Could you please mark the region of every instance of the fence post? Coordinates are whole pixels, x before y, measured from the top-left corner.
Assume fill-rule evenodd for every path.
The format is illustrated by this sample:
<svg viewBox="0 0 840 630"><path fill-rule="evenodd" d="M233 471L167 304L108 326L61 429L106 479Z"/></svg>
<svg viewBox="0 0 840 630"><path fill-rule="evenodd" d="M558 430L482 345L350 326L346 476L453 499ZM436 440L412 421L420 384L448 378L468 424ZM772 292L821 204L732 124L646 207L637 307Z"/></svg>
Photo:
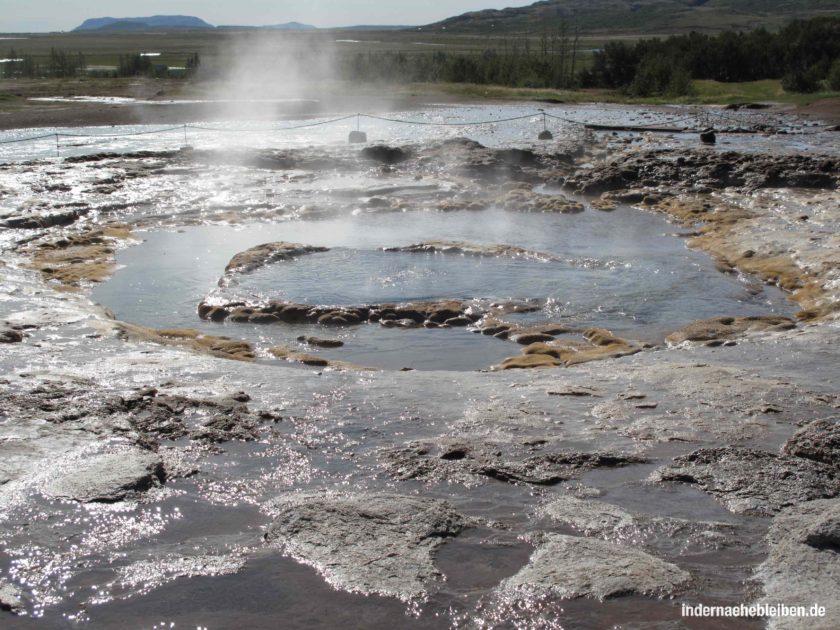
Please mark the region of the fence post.
<svg viewBox="0 0 840 630"><path fill-rule="evenodd" d="M56 150L56 157L60 159L60 153L59 134L57 133L55 134Z"/></svg>
<svg viewBox="0 0 840 630"><path fill-rule="evenodd" d="M349 143L367 143L367 133L360 131L360 122L361 114L358 112L356 116L357 120L357 128L355 131L351 131L348 138Z"/></svg>
<svg viewBox="0 0 840 630"><path fill-rule="evenodd" d="M553 140L553 135L547 128L547 121L546 114L543 110L542 116L543 120L543 131L539 133L538 138L540 140Z"/></svg>

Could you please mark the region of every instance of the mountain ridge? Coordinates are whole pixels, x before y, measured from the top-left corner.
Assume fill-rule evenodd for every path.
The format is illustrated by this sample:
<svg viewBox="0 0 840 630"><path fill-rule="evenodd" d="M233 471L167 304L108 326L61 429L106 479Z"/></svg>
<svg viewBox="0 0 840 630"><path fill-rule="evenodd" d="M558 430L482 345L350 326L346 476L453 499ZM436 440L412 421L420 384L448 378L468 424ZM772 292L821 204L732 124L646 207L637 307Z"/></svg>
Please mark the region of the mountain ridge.
<svg viewBox="0 0 840 630"><path fill-rule="evenodd" d="M692 30L719 31L733 29L749 30L761 26L773 28L793 19L815 17L823 15L840 15L840 0L542 0L526 6L468 12L422 27L423 31L443 31L459 33L536 33L565 24L575 25L583 32L638 32L642 33L675 32Z"/></svg>
<svg viewBox="0 0 840 630"><path fill-rule="evenodd" d="M214 29L214 26L195 16L174 15L170 16L156 15L155 16L118 18L109 17L93 18L87 19L72 31L76 32L93 31L121 30L129 31L134 30L179 29Z"/></svg>

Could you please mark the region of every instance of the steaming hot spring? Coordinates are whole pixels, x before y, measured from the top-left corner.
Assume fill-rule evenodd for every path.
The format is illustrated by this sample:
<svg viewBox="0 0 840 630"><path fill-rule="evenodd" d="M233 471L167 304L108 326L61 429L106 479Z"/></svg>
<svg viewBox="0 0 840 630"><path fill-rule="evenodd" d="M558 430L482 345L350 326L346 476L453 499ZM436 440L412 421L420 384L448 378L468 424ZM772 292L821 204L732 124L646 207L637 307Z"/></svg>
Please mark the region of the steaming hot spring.
<svg viewBox="0 0 840 630"><path fill-rule="evenodd" d="M713 146L703 146L683 107L546 106L484 105L428 107L384 116L94 129L50 130L30 144L0 144L0 268L0 346L0 603L19 612L0 622L165 627L300 627L431 628L680 626L680 602L735 605L765 597L774 603L800 592L809 603L836 606L836 561L829 524L836 521L836 317L838 296L838 137L782 112L761 112L787 134L735 133L752 125L754 113L731 111ZM364 131L366 143L347 143L352 131Z"/></svg>

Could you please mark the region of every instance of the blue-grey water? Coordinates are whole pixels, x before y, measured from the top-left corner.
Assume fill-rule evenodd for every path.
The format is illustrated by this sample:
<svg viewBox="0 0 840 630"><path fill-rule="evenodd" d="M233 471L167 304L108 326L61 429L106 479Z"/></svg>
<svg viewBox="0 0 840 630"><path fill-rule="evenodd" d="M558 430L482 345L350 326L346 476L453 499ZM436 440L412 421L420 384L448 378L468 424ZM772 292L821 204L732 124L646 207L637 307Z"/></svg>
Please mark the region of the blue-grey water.
<svg viewBox="0 0 840 630"><path fill-rule="evenodd" d="M316 304L358 304L456 298L481 301L536 300L545 307L540 312L510 317L525 322L563 322L581 327L600 326L630 338L657 341L669 332L698 319L723 315L751 315L792 312L792 305L781 292L741 277L719 273L706 255L688 249L674 227L659 216L626 207L611 213L589 211L575 215L514 213L503 211L440 213L424 212L350 216L326 220L235 226L199 226L143 233L144 243L119 252L120 268L111 280L95 288L92 298L113 310L120 319L158 328L193 327L205 332L252 340L263 352L276 345L311 351L294 341L302 334L342 338L344 348L317 351L328 357L386 369L483 369L519 352L514 344L462 330L387 329L375 324L332 329L308 325L259 325L203 322L195 315L198 302L217 291L217 282L232 255L263 242L286 241L331 247L330 251L274 264L243 276L229 294L255 301L275 299ZM381 249L434 239L462 240L475 243L515 245L551 255L550 261L505 257L483 258L459 255L385 252Z"/></svg>

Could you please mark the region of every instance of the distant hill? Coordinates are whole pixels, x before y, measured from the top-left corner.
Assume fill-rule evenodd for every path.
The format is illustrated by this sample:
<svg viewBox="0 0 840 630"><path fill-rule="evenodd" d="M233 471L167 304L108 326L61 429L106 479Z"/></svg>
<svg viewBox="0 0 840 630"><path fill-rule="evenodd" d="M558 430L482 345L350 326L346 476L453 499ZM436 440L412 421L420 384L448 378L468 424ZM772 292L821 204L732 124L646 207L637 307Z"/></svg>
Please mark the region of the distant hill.
<svg viewBox="0 0 840 630"><path fill-rule="evenodd" d="M130 18L118 18L108 17L87 19L73 31L135 31L169 29L213 29L212 25L199 18L191 16L158 16Z"/></svg>
<svg viewBox="0 0 840 630"><path fill-rule="evenodd" d="M392 31L418 28L416 26L404 25L353 25L349 26L335 27L330 30L353 31Z"/></svg>
<svg viewBox="0 0 840 630"><path fill-rule="evenodd" d="M281 24L270 25L266 25L258 28L276 30L291 30L300 31L317 30L317 27L311 25L293 21Z"/></svg>
<svg viewBox="0 0 840 630"><path fill-rule="evenodd" d="M270 30L293 31L336 30L359 31L380 31L401 30L414 27L399 25L356 25L326 29L321 29L313 25L294 21L283 23L259 26L251 25L220 25L216 27L199 18L191 16L153 16L134 18L118 18L108 17L88 19L79 26L72 30L76 32L83 31L113 32L126 31L130 32L166 29L216 29L229 31L242 30Z"/></svg>
<svg viewBox="0 0 840 630"><path fill-rule="evenodd" d="M220 25L216 27L218 30L237 31L268 30L295 31L310 31L319 30L318 27L311 25L298 22L290 22L286 23L260 26L246 25Z"/></svg>
<svg viewBox="0 0 840 630"><path fill-rule="evenodd" d="M555 28L562 23L575 24L584 32L622 33L657 33L693 30L718 31L732 29L751 29L763 26L774 28L795 18L805 18L829 15L840 15L840 0L544 0L524 7L477 11L463 14L423 27L423 31L436 31L478 33L536 33Z"/></svg>

